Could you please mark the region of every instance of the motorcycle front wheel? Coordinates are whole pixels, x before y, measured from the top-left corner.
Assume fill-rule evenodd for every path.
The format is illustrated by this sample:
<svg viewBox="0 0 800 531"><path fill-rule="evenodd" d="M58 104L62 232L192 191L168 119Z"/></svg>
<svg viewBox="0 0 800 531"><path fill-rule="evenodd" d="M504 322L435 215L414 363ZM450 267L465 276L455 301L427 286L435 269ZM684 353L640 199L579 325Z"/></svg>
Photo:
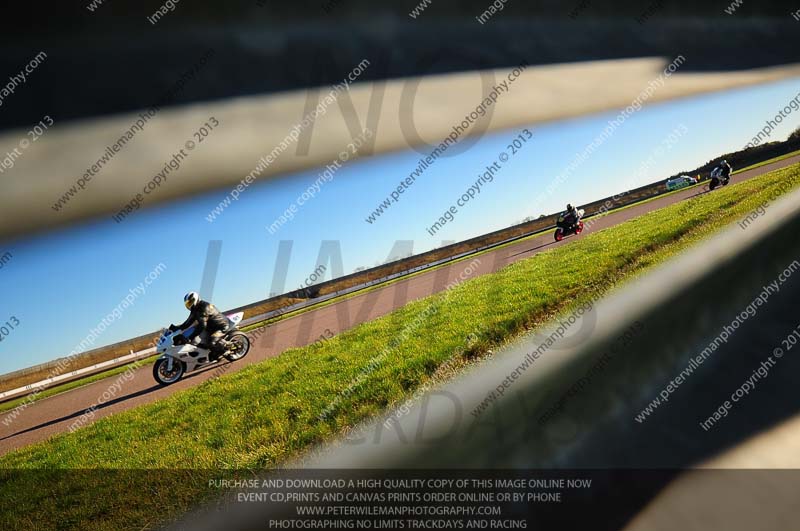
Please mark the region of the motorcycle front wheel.
<svg viewBox="0 0 800 531"><path fill-rule="evenodd" d="M162 358L155 362L153 370L153 376L158 383L162 385L169 385L174 383L181 379L185 371L185 367L183 363L174 359L173 362L172 371L168 370L168 359Z"/></svg>

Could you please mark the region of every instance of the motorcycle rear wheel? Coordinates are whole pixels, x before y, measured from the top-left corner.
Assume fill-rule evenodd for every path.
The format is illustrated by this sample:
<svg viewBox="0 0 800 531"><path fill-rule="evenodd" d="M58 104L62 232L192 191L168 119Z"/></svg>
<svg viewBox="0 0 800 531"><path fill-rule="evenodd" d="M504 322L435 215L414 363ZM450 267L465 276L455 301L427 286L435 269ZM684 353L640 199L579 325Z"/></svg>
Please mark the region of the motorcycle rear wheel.
<svg viewBox="0 0 800 531"><path fill-rule="evenodd" d="M249 352L250 346L250 341L246 334L240 332L236 332L227 339L231 346L225 356L231 361L236 361L243 358Z"/></svg>

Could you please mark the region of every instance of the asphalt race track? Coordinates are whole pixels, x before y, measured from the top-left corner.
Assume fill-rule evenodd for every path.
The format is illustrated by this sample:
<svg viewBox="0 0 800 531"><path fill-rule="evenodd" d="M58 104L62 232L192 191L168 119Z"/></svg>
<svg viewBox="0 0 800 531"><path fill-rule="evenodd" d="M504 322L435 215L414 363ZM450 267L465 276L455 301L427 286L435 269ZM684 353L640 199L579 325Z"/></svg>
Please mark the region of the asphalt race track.
<svg viewBox="0 0 800 531"><path fill-rule="evenodd" d="M279 354L288 348L312 343L318 338L343 331L386 314L412 300L422 298L444 289L448 283L457 279L472 260L467 259L392 284L279 322L263 330L251 332L253 340L251 351L245 359L225 366L225 373L229 373ZM177 391L197 385L221 372L223 366L217 365L185 376L183 380L169 387L161 387L153 380L151 364L135 370L132 378L125 381L116 376L102 380L32 403L12 421L11 411L0 414L0 455L21 447L44 440L53 435L65 431L89 408L96 404L112 383L119 381L121 386L112 399L97 406L92 420L159 400ZM559 243L553 241L552 231L480 255L480 263L470 267L473 276L495 271L513 262L570 242L583 236L572 236ZM677 202L707 192L705 187L699 186L614 212L596 220L584 234L604 229ZM731 181L738 182L800 162L800 155L734 175Z"/></svg>

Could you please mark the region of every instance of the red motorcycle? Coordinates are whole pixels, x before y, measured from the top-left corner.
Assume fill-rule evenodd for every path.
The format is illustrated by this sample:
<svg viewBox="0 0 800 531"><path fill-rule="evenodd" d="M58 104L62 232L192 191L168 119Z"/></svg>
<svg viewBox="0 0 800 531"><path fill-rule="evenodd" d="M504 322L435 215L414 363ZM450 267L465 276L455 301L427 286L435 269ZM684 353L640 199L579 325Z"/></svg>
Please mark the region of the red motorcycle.
<svg viewBox="0 0 800 531"><path fill-rule="evenodd" d="M584 213L584 209L577 209L577 220L574 216L564 213L560 215L557 221L557 228L554 234L554 238L557 242L562 241L564 237L574 234L580 234L584 228L584 224L581 219Z"/></svg>

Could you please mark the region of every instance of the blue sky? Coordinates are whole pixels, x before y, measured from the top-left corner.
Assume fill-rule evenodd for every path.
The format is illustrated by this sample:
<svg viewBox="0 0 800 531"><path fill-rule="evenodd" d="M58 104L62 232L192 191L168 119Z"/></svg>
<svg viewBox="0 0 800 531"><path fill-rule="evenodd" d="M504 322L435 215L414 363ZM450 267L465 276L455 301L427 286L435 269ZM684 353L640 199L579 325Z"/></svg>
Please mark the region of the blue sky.
<svg viewBox="0 0 800 531"><path fill-rule="evenodd" d="M561 211L567 202L581 204L696 167L722 153L741 148L800 91L800 79L648 106L632 116L553 193L536 201L544 189L601 132L617 112L529 127L534 136L494 176L493 182L483 184L481 193L460 210L453 221L431 237L426 231L506 148L521 129L485 136L469 150L454 157L441 158L372 225L364 219L416 166L421 154L411 151L349 162L274 235L266 229L317 177L319 169L254 184L212 224L204 217L225 196L227 189L160 208L140 211L120 225L108 219L0 246L0 254L11 251L13 258L0 269L0 286L3 296L0 324L14 316L21 322L0 344L0 374L66 355L161 262L167 268L95 341L93 348L116 342L183 320L187 313L182 304L183 293L200 288L209 240L222 240L222 251L212 299L220 308L231 308L266 298L272 290L289 291L299 286L315 268L322 241L339 240L345 275L360 266L370 267L386 260L395 240L414 240L414 253L509 226L527 217ZM294 240L286 286L275 288L272 282L280 240ZM685 126L685 131L666 155L654 159L650 171L631 179L672 130ZM795 111L772 134L770 140L784 140L800 123L800 111ZM329 268L326 278L337 272Z"/></svg>

